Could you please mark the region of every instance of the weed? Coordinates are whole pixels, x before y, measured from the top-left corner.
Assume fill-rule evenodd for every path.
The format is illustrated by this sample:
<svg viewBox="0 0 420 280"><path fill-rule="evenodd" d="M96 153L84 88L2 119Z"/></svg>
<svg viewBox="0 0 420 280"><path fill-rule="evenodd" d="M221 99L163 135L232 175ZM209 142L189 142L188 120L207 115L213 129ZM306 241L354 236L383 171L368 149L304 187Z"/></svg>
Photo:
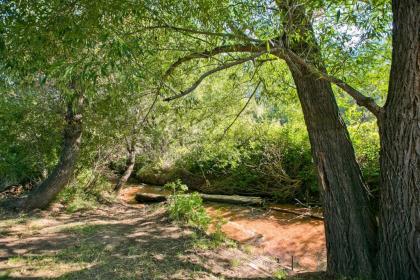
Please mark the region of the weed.
<svg viewBox="0 0 420 280"><path fill-rule="evenodd" d="M252 254L254 250L254 247L252 246L253 245L245 244L242 248L244 252L248 254Z"/></svg>
<svg viewBox="0 0 420 280"><path fill-rule="evenodd" d="M281 280L286 279L287 275L287 272L285 270L281 269L277 270L274 274L274 277L277 279Z"/></svg>
<svg viewBox="0 0 420 280"><path fill-rule="evenodd" d="M96 225L77 225L77 226L66 228L62 231L69 233L72 233L80 235L91 235L97 232L98 228L98 226Z"/></svg>
<svg viewBox="0 0 420 280"><path fill-rule="evenodd" d="M239 267L241 264L241 260L239 259L234 258L230 260L230 267L233 268Z"/></svg>

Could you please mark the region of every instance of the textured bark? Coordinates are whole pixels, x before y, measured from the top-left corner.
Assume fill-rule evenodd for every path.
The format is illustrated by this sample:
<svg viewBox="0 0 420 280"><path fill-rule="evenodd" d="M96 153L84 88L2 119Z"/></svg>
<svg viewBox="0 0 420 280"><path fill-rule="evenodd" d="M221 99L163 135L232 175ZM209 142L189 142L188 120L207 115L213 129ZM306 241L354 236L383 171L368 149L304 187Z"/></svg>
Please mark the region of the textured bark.
<svg viewBox="0 0 420 280"><path fill-rule="evenodd" d="M355 158L355 153L346 127L340 115L331 85L328 81L321 79L301 65L296 64L286 59L295 82L310 140L313 158L317 167L319 181L324 209L325 227L328 263L327 268L328 272L348 276L354 276L371 277L373 273L373 263L376 250L376 224L369 203L368 191L363 181L359 166ZM302 6L295 3L282 2L278 5L284 12L285 16L284 21L285 35L283 39L285 46L300 55L304 55L308 61L326 73L316 41L309 21ZM287 40L286 36L291 36L296 33L301 34L300 39Z"/></svg>
<svg viewBox="0 0 420 280"><path fill-rule="evenodd" d="M380 120L381 148L380 162L381 170L380 228L379 233L378 279L414 279L420 279L420 154L420 32L420 2L416 0L403 0L401 1L393 1L393 52L388 97Z"/></svg>
<svg viewBox="0 0 420 280"><path fill-rule="evenodd" d="M45 208L69 182L73 173L79 153L82 134L81 114L75 114L74 109L74 105L71 101L68 105L66 117L66 125L63 134L63 142L61 154L59 162L47 179L32 191L31 191L26 199L20 201L17 208L26 209ZM83 96L79 96L77 101L77 105L80 109L83 103Z"/></svg>
<svg viewBox="0 0 420 280"><path fill-rule="evenodd" d="M118 193L127 181L131 175L134 168L136 156L137 150L136 152L135 144L133 144L131 148L130 146L128 149L128 152L127 165L125 170L121 177L119 178L117 183L114 188L114 191Z"/></svg>

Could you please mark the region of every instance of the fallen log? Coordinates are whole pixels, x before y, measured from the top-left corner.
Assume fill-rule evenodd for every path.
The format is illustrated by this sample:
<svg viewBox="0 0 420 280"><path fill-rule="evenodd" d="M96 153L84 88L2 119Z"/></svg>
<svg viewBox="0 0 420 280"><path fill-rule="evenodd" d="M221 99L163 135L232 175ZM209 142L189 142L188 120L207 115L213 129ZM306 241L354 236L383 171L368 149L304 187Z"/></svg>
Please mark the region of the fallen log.
<svg viewBox="0 0 420 280"><path fill-rule="evenodd" d="M152 203L163 202L167 200L167 196L163 195L148 193L138 193L135 195L135 199L137 202L144 203Z"/></svg>
<svg viewBox="0 0 420 280"><path fill-rule="evenodd" d="M262 206L264 202L262 198L256 197L251 197L235 195L216 195L200 194L203 201L225 203L242 205L257 206ZM167 200L168 196L162 194L142 193L137 193L135 196L135 201L143 203L147 203L162 202Z"/></svg>
<svg viewBox="0 0 420 280"><path fill-rule="evenodd" d="M270 206L267 208L277 211L292 214L300 216L310 217L314 219L323 220L325 218L319 215L313 214L306 212L302 212L288 209L277 207Z"/></svg>
<svg viewBox="0 0 420 280"><path fill-rule="evenodd" d="M225 203L242 205L257 206L262 206L264 203L263 199L259 197L244 196L234 195L216 195L204 194L200 194L201 198L205 201L214 202Z"/></svg>

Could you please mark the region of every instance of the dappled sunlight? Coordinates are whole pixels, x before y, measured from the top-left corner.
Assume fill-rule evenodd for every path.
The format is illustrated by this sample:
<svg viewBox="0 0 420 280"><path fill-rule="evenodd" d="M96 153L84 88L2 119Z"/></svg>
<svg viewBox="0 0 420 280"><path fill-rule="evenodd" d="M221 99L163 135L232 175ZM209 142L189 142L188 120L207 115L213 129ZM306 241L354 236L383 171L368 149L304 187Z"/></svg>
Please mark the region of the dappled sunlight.
<svg viewBox="0 0 420 280"><path fill-rule="evenodd" d="M326 253L324 227L323 221L313 219L309 217L298 216L290 213L285 213L272 210L264 210L259 208L213 203L205 203L207 213L214 219L223 219L226 223L222 226L222 230L229 238L239 242L244 245L249 245L253 247L252 253L255 255L267 255L275 258L277 262L283 266L291 269L293 260L293 269L297 271L312 271L325 270L326 266ZM131 186L124 189L121 198L134 201L135 194L139 192L146 193L151 190L156 194L164 194L158 187L152 187L145 185L140 187ZM291 205L281 205L282 208L303 212L301 208ZM211 225L210 232L214 229Z"/></svg>
<svg viewBox="0 0 420 280"><path fill-rule="evenodd" d="M244 277L265 278L279 268L279 264L272 257L268 263L259 264L255 257L247 254L237 248L228 248L222 247L216 250L202 250L195 247L191 237L193 231L179 227L170 222L162 207L132 207L116 205L112 207L78 213L69 214L64 212L56 213L52 218L47 211L41 211L30 218L20 217L5 217L0 224L2 230L7 227L10 231L3 231L0 240L0 270L8 273L8 277L21 279L37 277L42 278L75 279L89 279L93 278L108 279L144 278L151 279L216 279L220 276L227 277ZM29 231L30 226L40 228L38 231ZM233 256L238 259L238 263L232 263Z"/></svg>

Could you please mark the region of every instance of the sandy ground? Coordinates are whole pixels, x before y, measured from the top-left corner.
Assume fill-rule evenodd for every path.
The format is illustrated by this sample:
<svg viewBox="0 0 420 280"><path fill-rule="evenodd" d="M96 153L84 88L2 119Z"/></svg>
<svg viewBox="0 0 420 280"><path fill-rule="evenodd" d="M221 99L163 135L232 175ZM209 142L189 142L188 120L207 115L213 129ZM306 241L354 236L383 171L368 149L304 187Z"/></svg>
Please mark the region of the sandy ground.
<svg viewBox="0 0 420 280"><path fill-rule="evenodd" d="M175 224L168 219L162 205L131 205L124 203L131 200L136 190L128 189L121 194L124 202L89 210L69 214L59 205L53 205L49 211L41 211L25 214L15 214L4 212L0 214L0 279L282 279L285 274L294 275L300 272L320 270L325 266L325 245L322 222L303 219L245 207L228 207L215 204L207 206L207 210L213 217L220 216L227 221L222 228L227 236L237 241L233 246L224 246L214 249L197 246L196 234L189 229ZM324 274L312 274L307 277L300 273L292 279L326 279ZM293 272L290 264L293 255Z"/></svg>
<svg viewBox="0 0 420 280"><path fill-rule="evenodd" d="M234 248L223 247L216 249L197 249L192 242L191 231L173 224L167 218L163 210L155 206L137 207L115 205L85 212L69 214L59 210L48 212L40 212L26 216L19 216L7 214L2 215L0 225L0 279L91 279L270 279L282 266L272 257L247 253L238 246Z"/></svg>
<svg viewBox="0 0 420 280"><path fill-rule="evenodd" d="M225 220L222 230L228 237L238 242L244 246L255 255L261 255L273 257L284 267L291 270L293 261L293 272L309 272L325 270L327 261L325 240L324 225L322 221L306 217L301 217L288 213L283 213L271 210L263 210L259 208L245 207L233 205L210 203L205 204L207 212L213 218L220 217ZM132 186L125 189L121 194L121 198L128 203L136 203L134 197L137 192L157 193L160 194L163 192L153 187L147 186ZM280 205L284 208L293 208L290 210L302 210L290 205Z"/></svg>

